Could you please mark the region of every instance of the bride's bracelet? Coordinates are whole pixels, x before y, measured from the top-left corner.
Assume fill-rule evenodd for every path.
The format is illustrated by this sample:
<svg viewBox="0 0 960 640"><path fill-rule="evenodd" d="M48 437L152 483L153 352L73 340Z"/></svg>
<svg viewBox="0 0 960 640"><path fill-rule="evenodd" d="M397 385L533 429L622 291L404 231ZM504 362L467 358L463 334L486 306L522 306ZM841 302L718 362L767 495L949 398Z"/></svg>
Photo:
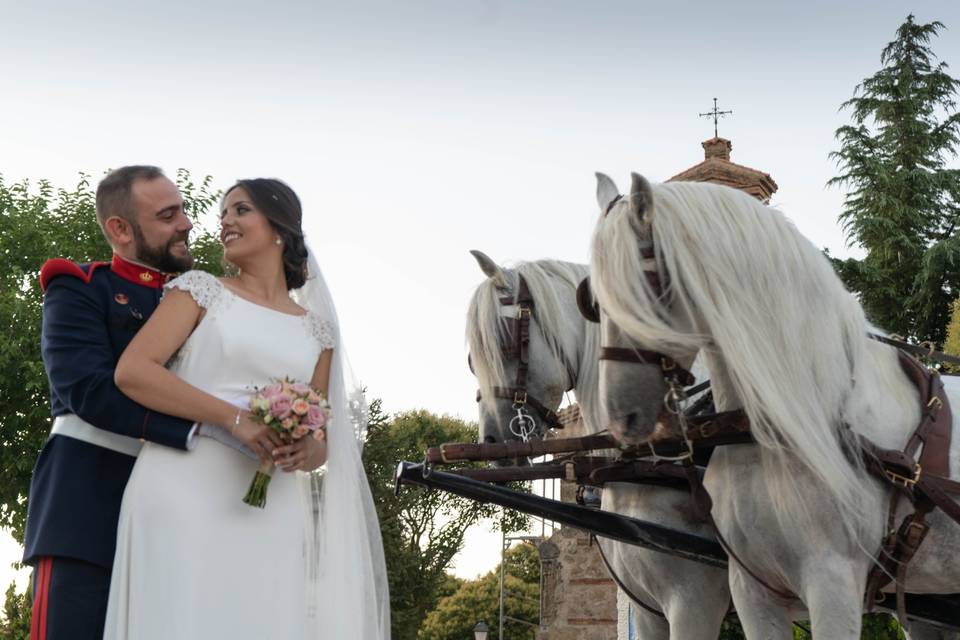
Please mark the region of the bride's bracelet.
<svg viewBox="0 0 960 640"><path fill-rule="evenodd" d="M236 428L239 426L242 412L242 410L238 410L235 417L233 426L231 428L231 435L235 435Z"/></svg>

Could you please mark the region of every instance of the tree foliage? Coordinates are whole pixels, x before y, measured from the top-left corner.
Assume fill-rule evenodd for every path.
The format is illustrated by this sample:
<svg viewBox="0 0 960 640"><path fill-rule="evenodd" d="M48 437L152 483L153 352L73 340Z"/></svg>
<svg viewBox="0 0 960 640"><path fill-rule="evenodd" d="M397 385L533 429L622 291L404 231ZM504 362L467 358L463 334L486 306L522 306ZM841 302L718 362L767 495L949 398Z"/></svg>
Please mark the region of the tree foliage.
<svg viewBox="0 0 960 640"><path fill-rule="evenodd" d="M960 298L952 304L950 319L946 331L946 339L943 346L943 351L948 354L956 356L960 356Z"/></svg>
<svg viewBox="0 0 960 640"><path fill-rule="evenodd" d="M472 637L472 630L478 621L484 620L492 631L491 637L495 637L499 619L499 567L475 580L466 582L453 594L440 600L435 608L426 618L417 636L418 640L460 640ZM504 612L507 617L504 627L504 637L519 640L533 640L539 619L540 567L538 552L531 544L521 544L508 550L504 591Z"/></svg>
<svg viewBox="0 0 960 640"><path fill-rule="evenodd" d="M865 259L834 260L834 266L849 288L858 294L871 321L889 331L921 340L943 341L950 304L960 290L960 240L955 233L960 211L960 171L946 167L948 161L956 156L960 130L960 113L955 112L955 97L960 82L948 75L946 63L938 62L929 44L943 27L942 23L916 24L911 14L899 28L895 39L881 51L881 69L856 87L852 98L841 106L851 112L852 123L835 131L841 148L831 154L841 172L827 184L848 188L840 218L849 243L867 250Z"/></svg>
<svg viewBox="0 0 960 640"><path fill-rule="evenodd" d="M6 591L3 618L0 622L0 640L29 640L30 633L32 602L31 591L29 587L24 595L16 593L15 583L11 583Z"/></svg>
<svg viewBox="0 0 960 640"><path fill-rule="evenodd" d="M427 447L446 442L476 441L477 429L453 418L437 416L425 411L411 411L391 417L382 412L380 400L371 402L371 418L363 456L365 468L380 521L390 585L392 617L392 635L397 640L414 640L423 619L435 605L449 581L446 572L453 558L461 550L466 530L483 519L499 515L498 508L442 492L406 488L394 496L394 474L398 460L421 460ZM522 529L526 524L526 517L513 514L505 517L502 525L508 532Z"/></svg>

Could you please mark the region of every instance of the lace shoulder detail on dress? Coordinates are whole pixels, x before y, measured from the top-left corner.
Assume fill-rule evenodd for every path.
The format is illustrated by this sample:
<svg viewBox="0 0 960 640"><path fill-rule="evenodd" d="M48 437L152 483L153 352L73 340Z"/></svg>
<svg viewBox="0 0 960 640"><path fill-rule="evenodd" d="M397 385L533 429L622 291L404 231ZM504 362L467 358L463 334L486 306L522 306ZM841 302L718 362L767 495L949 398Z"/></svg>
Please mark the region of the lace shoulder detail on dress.
<svg viewBox="0 0 960 640"><path fill-rule="evenodd" d="M211 309L221 297L225 288L223 284L214 276L206 271L193 270L185 273L164 285L165 290L175 288L189 293L199 306L207 310Z"/></svg>
<svg viewBox="0 0 960 640"><path fill-rule="evenodd" d="M334 348L335 343L332 325L327 321L322 319L312 312L308 312L304 317L309 332L319 343L322 350L330 349Z"/></svg>

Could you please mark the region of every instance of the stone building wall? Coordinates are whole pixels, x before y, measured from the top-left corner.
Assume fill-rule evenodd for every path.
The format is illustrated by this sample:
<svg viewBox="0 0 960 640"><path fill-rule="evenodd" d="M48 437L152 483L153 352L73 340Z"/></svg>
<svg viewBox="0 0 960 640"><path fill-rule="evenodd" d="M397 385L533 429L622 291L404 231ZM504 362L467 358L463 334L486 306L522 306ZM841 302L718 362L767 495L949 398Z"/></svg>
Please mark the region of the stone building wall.
<svg viewBox="0 0 960 640"><path fill-rule="evenodd" d="M617 640L617 587L608 574L596 546L591 544L589 533L570 526L563 526L539 545L542 577L541 604L541 625L536 640ZM564 436L569 438L585 434L575 406L560 413L561 420L565 423ZM574 502L577 487L575 483L561 482L561 501Z"/></svg>

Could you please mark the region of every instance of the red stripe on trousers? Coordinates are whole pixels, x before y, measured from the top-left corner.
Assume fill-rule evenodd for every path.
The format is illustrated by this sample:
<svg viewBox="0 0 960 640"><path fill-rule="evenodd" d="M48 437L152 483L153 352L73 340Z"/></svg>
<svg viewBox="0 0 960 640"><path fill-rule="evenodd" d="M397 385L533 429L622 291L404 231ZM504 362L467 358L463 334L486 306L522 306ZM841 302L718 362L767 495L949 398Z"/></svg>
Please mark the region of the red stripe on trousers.
<svg viewBox="0 0 960 640"><path fill-rule="evenodd" d="M34 603L32 619L30 640L46 640L48 600L50 581L52 570L52 557L42 557L39 562L37 577L35 583Z"/></svg>
<svg viewBox="0 0 960 640"><path fill-rule="evenodd" d="M45 573L45 579L43 589L43 615L40 621L40 640L46 640L47 636L48 609L50 584L52 579L53 557L47 557L47 570Z"/></svg>

